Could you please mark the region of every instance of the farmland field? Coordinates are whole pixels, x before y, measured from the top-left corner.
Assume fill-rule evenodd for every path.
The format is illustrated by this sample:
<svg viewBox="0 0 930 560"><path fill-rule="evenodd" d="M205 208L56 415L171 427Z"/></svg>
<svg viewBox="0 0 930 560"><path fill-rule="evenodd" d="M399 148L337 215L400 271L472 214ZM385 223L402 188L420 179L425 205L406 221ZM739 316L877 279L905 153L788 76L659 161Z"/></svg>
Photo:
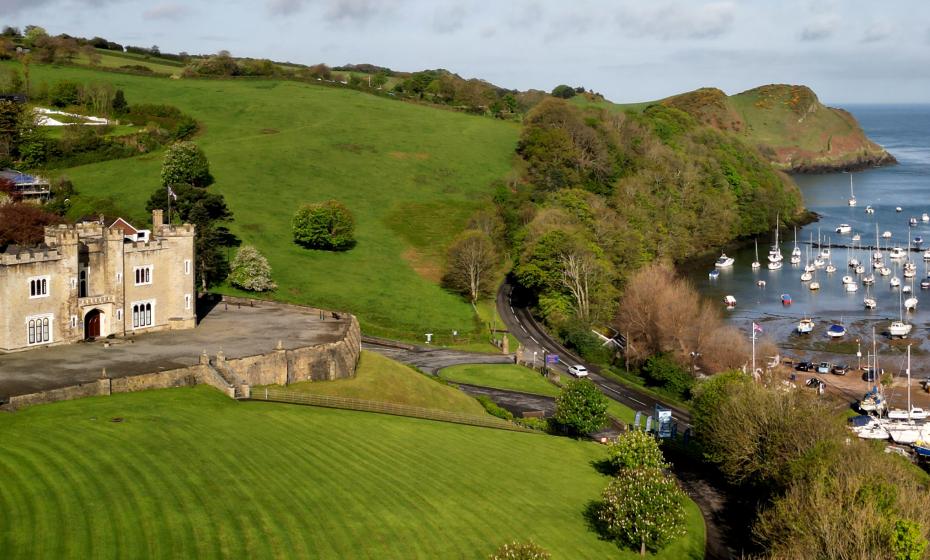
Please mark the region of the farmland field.
<svg viewBox="0 0 930 560"><path fill-rule="evenodd" d="M605 456L604 448L589 442L373 414L257 402L234 402L205 386L125 394L44 405L0 416L0 544L4 558L222 558L485 558L499 545L514 539L535 541L559 559L639 557L601 540L587 528L582 512L609 480L591 465ZM659 558L702 558L704 524L696 507L688 502L688 535L663 551Z"/></svg>
<svg viewBox="0 0 930 560"><path fill-rule="evenodd" d="M491 199L493 183L509 173L519 125L411 104L340 88L270 80L178 80L110 73L78 68L32 65L32 86L68 79L82 83L109 82L124 90L129 103L167 103L177 106L204 124L196 142L206 151L216 183L211 189L223 193L236 217L231 229L246 243L254 244L269 258L279 290L271 297L292 303L317 305L356 313L366 333L420 340L423 333L477 333L479 322L469 304L439 287L444 247L464 225L471 213ZM79 191L71 215L94 214L101 199L139 223L146 222L145 201L158 186L162 152L63 170ZM300 204L328 199L339 198L355 214L357 246L344 254L306 250L292 243L291 218Z"/></svg>

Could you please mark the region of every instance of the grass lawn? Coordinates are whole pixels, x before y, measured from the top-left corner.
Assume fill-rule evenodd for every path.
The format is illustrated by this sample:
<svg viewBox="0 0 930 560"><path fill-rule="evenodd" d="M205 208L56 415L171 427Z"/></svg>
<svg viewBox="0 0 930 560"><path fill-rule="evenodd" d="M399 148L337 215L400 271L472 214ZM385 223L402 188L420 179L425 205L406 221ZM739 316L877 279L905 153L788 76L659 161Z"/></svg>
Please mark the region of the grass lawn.
<svg viewBox="0 0 930 560"><path fill-rule="evenodd" d="M399 558L484 558L504 541L532 539L560 559L639 557L598 539L587 527L581 512L595 498L609 481L591 466L606 455L603 447L588 442L365 413L267 403L233 402L210 388L197 387L114 395L39 406L0 416L0 547L4 558ZM661 559L702 558L704 524L695 505L688 503L688 536L662 552Z"/></svg>
<svg viewBox="0 0 930 560"><path fill-rule="evenodd" d="M129 103L166 103L178 106L203 124L204 130L196 140L208 156L216 183L211 189L224 194L236 218L231 228L244 242L256 245L269 259L279 290L272 297L283 301L351 311L357 315L365 333L421 341L423 333L471 333L476 341L480 323L468 302L438 287L444 247L464 225L470 214L490 200L494 182L507 174L520 129L517 124L406 103L340 88L273 80L174 80L34 64L30 69L33 86L69 79L83 83L104 81L124 90ZM63 170L73 181L80 194L74 201L72 215L94 214L98 199L107 199L142 226L148 221L143 205L158 186L162 152ZM306 250L292 243L291 218L299 205L331 198L342 200L355 214L357 247L343 253Z"/></svg>
<svg viewBox="0 0 930 560"><path fill-rule="evenodd" d="M467 414L482 415L487 413L477 400L457 389L435 381L405 365L373 352L362 351L356 378L321 382L305 382L289 385L286 389L330 396L336 396L394 403Z"/></svg>
<svg viewBox="0 0 930 560"><path fill-rule="evenodd" d="M558 387L548 381L540 374L524 366L503 364L468 364L448 367L439 371L439 376L446 380L474 385L556 397L560 391Z"/></svg>

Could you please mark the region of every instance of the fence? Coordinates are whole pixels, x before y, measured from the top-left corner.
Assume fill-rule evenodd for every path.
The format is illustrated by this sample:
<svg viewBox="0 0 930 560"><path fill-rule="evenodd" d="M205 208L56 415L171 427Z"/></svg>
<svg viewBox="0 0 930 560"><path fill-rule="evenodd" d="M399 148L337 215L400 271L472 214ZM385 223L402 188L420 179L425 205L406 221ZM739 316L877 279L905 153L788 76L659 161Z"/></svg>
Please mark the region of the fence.
<svg viewBox="0 0 930 560"><path fill-rule="evenodd" d="M329 396L272 388L262 388L251 391L251 400L258 400L315 406L394 415L491 428L530 433L542 433L508 421L488 416L471 415L424 408L406 405L334 396Z"/></svg>

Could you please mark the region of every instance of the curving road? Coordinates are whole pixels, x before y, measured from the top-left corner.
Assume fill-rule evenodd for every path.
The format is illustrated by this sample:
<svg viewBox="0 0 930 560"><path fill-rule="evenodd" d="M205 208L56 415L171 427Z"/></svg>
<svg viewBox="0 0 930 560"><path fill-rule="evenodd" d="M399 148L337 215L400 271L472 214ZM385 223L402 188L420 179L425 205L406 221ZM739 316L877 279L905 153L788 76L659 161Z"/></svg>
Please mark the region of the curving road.
<svg viewBox="0 0 930 560"><path fill-rule="evenodd" d="M674 418L684 427L689 427L691 422L690 413L679 407L665 403L648 394L626 386L598 374L600 367L588 364L549 335L544 328L540 326L532 316L524 299L509 283L505 282L500 287L497 294L497 306L498 312L508 329L523 345L530 357L534 351L541 362L544 353L559 355L559 363L551 367L567 374L568 363L585 365L589 371L589 377L606 395L631 408L652 415L657 404L672 409Z"/></svg>

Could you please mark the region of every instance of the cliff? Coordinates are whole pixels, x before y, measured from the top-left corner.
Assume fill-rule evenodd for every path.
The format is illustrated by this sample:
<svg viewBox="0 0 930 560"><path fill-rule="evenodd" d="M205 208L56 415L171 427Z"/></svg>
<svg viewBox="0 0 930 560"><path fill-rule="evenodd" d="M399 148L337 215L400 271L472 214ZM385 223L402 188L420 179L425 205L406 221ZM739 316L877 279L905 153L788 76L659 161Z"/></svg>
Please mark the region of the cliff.
<svg viewBox="0 0 930 560"><path fill-rule="evenodd" d="M854 117L847 111L823 105L812 90L805 86L787 85L766 85L730 96L716 88L705 88L663 99L659 103L685 111L704 124L735 135L754 146L777 168L788 172L801 173L846 170L895 163L895 158L880 146L868 138Z"/></svg>

